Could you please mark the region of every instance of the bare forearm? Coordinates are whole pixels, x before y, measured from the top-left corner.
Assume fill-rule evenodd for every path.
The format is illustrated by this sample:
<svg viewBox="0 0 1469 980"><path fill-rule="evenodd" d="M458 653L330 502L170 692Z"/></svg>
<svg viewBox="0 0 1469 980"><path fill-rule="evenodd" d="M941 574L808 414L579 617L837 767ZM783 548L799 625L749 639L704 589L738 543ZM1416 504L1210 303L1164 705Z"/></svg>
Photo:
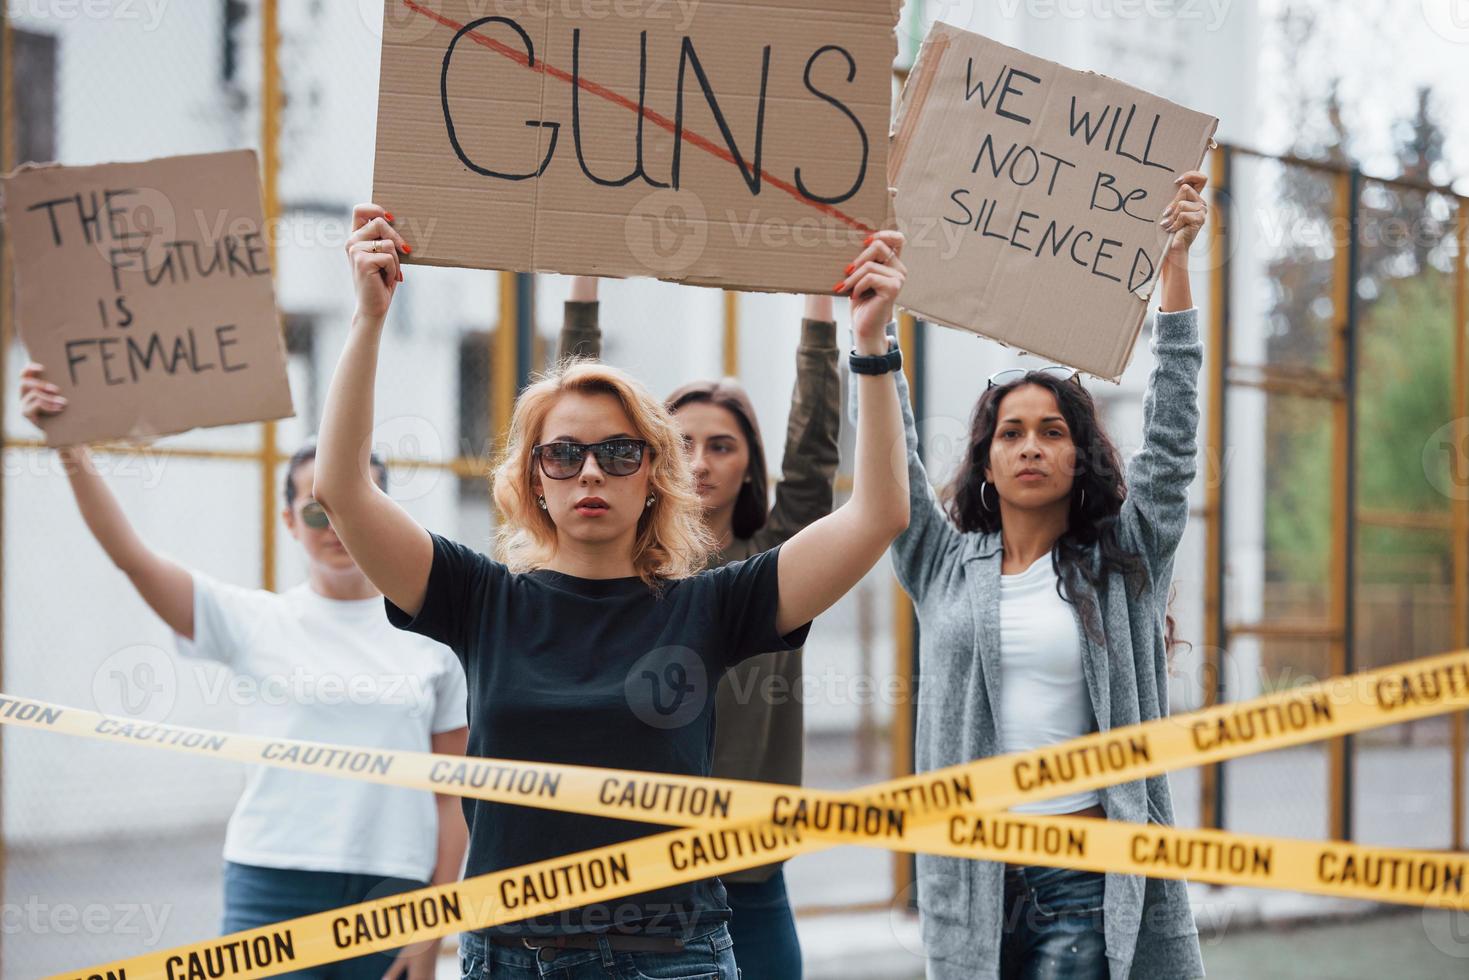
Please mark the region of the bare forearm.
<svg viewBox="0 0 1469 980"><path fill-rule="evenodd" d="M452 796L436 796L438 819L437 852L436 863L430 884L435 885L459 881L467 844L467 829L463 816L460 799Z"/></svg>
<svg viewBox="0 0 1469 980"><path fill-rule="evenodd" d="M853 508L862 520L882 528L893 528L894 535L907 525L909 509L909 492L906 476L906 445L896 382L891 374L877 375L854 375L852 379L858 386L858 415L852 496L845 507Z"/></svg>
<svg viewBox="0 0 1469 980"><path fill-rule="evenodd" d="M84 446L71 446L58 450L78 507L87 527L114 565L130 574L138 568L148 549L129 522L111 489L96 470L89 450Z"/></svg>
<svg viewBox="0 0 1469 980"><path fill-rule="evenodd" d="M87 527L114 565L126 574L141 597L168 626L187 638L193 638L193 573L174 561L152 551L131 525L111 489L95 468L90 453L84 445L61 449L60 454L80 512Z"/></svg>
<svg viewBox="0 0 1469 980"><path fill-rule="evenodd" d="M599 281L597 277L581 276L574 276L572 282L569 300L573 302L596 302L598 298L598 285Z"/></svg>
<svg viewBox="0 0 1469 980"><path fill-rule="evenodd" d="M1160 312L1177 312L1193 308L1193 303L1188 265L1188 253L1173 251L1166 254L1160 276L1161 296Z"/></svg>
<svg viewBox="0 0 1469 980"><path fill-rule="evenodd" d="M343 546L374 586L405 613L416 616L424 601L433 554L431 535L408 513L373 483L370 473L370 442L373 423L375 378L382 325L381 317L364 316L356 315L329 388L318 443L312 494L324 509Z"/></svg>
<svg viewBox="0 0 1469 980"><path fill-rule="evenodd" d="M828 609L872 568L908 523L906 452L894 378L889 374L857 377L859 411L853 496L838 510L806 527L783 546L780 556L780 603L777 615L777 629L783 636Z"/></svg>
<svg viewBox="0 0 1469 980"><path fill-rule="evenodd" d="M369 467L370 441L373 423L375 382L383 320L359 312L354 315L348 338L330 385L323 413L314 472L314 494L328 509L339 508L356 496L370 494L374 490Z"/></svg>
<svg viewBox="0 0 1469 980"><path fill-rule="evenodd" d="M834 298L829 295L817 295L807 294L804 300L804 319L811 320L830 322L835 320L834 305Z"/></svg>

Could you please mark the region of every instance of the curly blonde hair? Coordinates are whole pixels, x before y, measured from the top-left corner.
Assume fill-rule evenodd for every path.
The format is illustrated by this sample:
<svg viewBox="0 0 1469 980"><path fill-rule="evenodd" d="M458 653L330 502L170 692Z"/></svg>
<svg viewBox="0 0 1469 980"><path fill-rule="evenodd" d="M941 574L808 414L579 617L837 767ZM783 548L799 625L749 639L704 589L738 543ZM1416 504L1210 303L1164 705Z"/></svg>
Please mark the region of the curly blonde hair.
<svg viewBox="0 0 1469 980"><path fill-rule="evenodd" d="M717 546L704 522L682 436L670 411L640 383L620 370L595 361L575 358L563 361L547 373L535 378L516 400L507 443L493 469L492 492L500 516L496 544L497 557L513 572L526 572L546 566L557 550L557 532L550 515L537 506L533 484L533 451L547 417L560 396L569 393L606 394L616 398L633 425L634 434L648 443L649 489L657 499L640 517L632 557L637 575L655 589L661 581L689 577L702 569Z"/></svg>

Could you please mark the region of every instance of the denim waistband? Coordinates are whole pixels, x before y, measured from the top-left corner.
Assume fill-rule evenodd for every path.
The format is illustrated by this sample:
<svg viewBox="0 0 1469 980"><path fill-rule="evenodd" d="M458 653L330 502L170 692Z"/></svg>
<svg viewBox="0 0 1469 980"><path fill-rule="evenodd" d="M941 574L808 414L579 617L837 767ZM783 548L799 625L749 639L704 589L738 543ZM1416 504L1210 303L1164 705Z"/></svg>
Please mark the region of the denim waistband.
<svg viewBox="0 0 1469 980"><path fill-rule="evenodd" d="M727 921L721 920L706 925L687 935L670 935L666 938L680 938L687 944L709 939L717 934L728 925ZM492 943L479 933L466 931L459 934L460 947L477 952L484 953ZM589 932L581 935L597 935Z"/></svg>

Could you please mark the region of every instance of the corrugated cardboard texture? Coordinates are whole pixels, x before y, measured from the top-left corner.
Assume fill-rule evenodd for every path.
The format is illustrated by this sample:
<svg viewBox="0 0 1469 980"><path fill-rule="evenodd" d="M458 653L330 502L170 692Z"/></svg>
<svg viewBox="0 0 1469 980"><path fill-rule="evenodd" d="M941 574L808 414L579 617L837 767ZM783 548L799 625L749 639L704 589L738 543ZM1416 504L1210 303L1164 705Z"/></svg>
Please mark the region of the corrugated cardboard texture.
<svg viewBox="0 0 1469 980"><path fill-rule="evenodd" d="M896 15L895 0L578 0L572 3L477 0L386 0L374 193L413 247L410 262L507 270L650 277L735 289L829 292L871 230L892 226L886 175Z"/></svg>
<svg viewBox="0 0 1469 980"><path fill-rule="evenodd" d="M18 327L28 353L69 401L66 410L43 425L48 445L68 445L113 438L144 439L194 428L288 417L293 413L286 372L286 356L274 295L256 155L251 150L82 167L47 166L23 169L3 179L4 213L14 259Z"/></svg>
<svg viewBox="0 0 1469 980"><path fill-rule="evenodd" d="M1079 72L939 22L933 27L905 90L892 147L898 224L910 239L904 258L910 274L900 302L923 318L988 337L1114 381L1129 363L1169 238L1157 222L1176 192L1175 177L1200 167L1218 123L1215 119L1099 74Z"/></svg>

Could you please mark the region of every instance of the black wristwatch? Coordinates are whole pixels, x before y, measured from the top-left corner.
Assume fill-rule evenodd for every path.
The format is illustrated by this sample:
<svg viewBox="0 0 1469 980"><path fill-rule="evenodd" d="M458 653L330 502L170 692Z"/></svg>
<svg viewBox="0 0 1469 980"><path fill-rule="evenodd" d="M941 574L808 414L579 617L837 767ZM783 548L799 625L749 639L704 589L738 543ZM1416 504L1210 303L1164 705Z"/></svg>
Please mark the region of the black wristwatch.
<svg viewBox="0 0 1469 980"><path fill-rule="evenodd" d="M855 350L850 352L848 360L849 367L852 373L866 375L880 375L900 370L902 366L902 352L893 339L889 338L889 351L883 355L858 355Z"/></svg>

